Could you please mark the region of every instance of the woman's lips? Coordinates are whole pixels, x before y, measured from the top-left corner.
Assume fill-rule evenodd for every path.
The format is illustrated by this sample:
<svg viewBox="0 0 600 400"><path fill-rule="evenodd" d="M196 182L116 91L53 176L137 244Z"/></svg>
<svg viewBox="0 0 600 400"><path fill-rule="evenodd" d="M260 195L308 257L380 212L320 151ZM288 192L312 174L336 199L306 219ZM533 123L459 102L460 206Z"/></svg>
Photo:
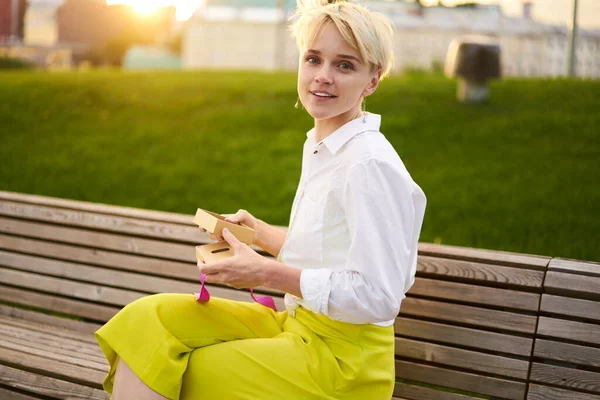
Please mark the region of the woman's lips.
<svg viewBox="0 0 600 400"><path fill-rule="evenodd" d="M337 96L331 95L331 97L325 96L320 96L311 91L309 91L312 96L318 101L322 101L333 100L337 98Z"/></svg>

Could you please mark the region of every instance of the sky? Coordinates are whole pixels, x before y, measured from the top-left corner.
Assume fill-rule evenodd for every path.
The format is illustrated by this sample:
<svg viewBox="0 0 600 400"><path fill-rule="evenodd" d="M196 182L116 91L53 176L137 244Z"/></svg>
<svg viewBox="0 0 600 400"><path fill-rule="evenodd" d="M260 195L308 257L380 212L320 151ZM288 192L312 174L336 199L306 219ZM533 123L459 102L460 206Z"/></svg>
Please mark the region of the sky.
<svg viewBox="0 0 600 400"><path fill-rule="evenodd" d="M544 22L564 25L569 24L572 17L573 3L574 0L528 0L533 2L533 15L534 19ZM106 0L110 4L124 3L132 5L141 12L151 12L152 8L158 6L171 5L175 5L177 9L177 18L180 20L186 20L202 2L202 0ZM578 11L578 20L581 27L588 28L593 28L600 29L600 0L578 0L579 4ZM523 0L469 0L488 4L492 3L501 5L506 15L522 15L522 4ZM465 2L467 0L440 0L446 5L450 6L457 3ZM63 0L29 0L32 2L61 3ZM424 0L435 4L439 0Z"/></svg>

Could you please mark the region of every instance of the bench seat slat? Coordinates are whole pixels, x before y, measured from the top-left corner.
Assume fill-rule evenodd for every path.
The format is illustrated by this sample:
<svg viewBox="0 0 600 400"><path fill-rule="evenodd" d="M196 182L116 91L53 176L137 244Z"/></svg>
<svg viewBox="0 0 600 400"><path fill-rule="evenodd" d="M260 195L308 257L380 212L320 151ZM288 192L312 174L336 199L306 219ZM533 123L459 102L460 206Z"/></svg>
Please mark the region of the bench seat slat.
<svg viewBox="0 0 600 400"><path fill-rule="evenodd" d="M512 400L522 400L525 395L525 383L490 377L459 371L455 371L447 369L400 360L396 360L396 376L402 379L449 387L470 392L499 397Z"/></svg>
<svg viewBox="0 0 600 400"><path fill-rule="evenodd" d="M487 331L467 328L432 322L400 317L395 320L395 330L396 334L408 337L414 339L420 339L481 349L529 357L533 343L533 339L519 336L515 336Z"/></svg>
<svg viewBox="0 0 600 400"><path fill-rule="evenodd" d="M600 393L600 373L558 366L533 362L532 366L530 380L537 383L544 384L544 383L568 388Z"/></svg>
<svg viewBox="0 0 600 400"><path fill-rule="evenodd" d="M101 390L54 378L36 374L31 372L21 370L0 364L0 383L6 386L27 391L39 395L48 396L58 398L66 398L70 400L109 400L109 394ZM17 399L18 397L0 397L4 399ZM10 392L12 396L14 392Z"/></svg>
<svg viewBox="0 0 600 400"><path fill-rule="evenodd" d="M529 364L527 361L500 356L481 353L474 351L461 349L413 340L401 338L396 338L395 347L397 356L428 362L433 362L439 364L466 369L485 372L501 376L521 379L525 380L527 376Z"/></svg>
<svg viewBox="0 0 600 400"><path fill-rule="evenodd" d="M527 400L600 400L600 396L596 395L578 392L535 384L530 384Z"/></svg>
<svg viewBox="0 0 600 400"><path fill-rule="evenodd" d="M576 364L587 366L600 368L600 348L595 348L583 346L540 339L535 340L534 357L566 362Z"/></svg>
<svg viewBox="0 0 600 400"><path fill-rule="evenodd" d="M13 368L30 371L39 374L59 379L66 380L99 389L102 389L102 382L106 374L106 372L65 363L47 358L25 353L7 348L2 348L2 363Z"/></svg>
<svg viewBox="0 0 600 400"><path fill-rule="evenodd" d="M453 322L481 328L494 328L501 330L532 334L534 333L536 324L536 317L532 315L526 315L502 311L486 309L475 307L407 297L403 300L400 312L400 316L408 316L429 318L447 322Z"/></svg>
<svg viewBox="0 0 600 400"><path fill-rule="evenodd" d="M11 391L2 387L0 387L0 399L7 400L40 400L40 397L35 397L25 394L17 392ZM1 382L2 382L1 378L2 378L0 374L0 381ZM0 373L3 371L0 368Z"/></svg>
<svg viewBox="0 0 600 400"><path fill-rule="evenodd" d="M33 349L39 349L43 350L52 349L66 355L70 355L71 357L80 358L98 363L104 364L106 360L97 343L79 341L59 336L53 336L48 332L45 333L12 326L12 325L5 324L0 327L0 340L4 339L8 342L17 344L30 346Z"/></svg>
<svg viewBox="0 0 600 400"><path fill-rule="evenodd" d="M61 335L69 335L67 337L71 337L71 335L77 335L78 340L85 340L98 329L100 328L101 324L86 322L28 310L13 307L4 305L0 305L0 316L2 323L12 324L16 326L26 323L33 329L41 329L39 330L51 329Z"/></svg>
<svg viewBox="0 0 600 400"><path fill-rule="evenodd" d="M29 342L11 338L0 338L0 348L5 349L10 349L24 354L28 354L59 362L65 365L72 365L80 367L85 367L91 370L95 370L107 373L108 371L108 364L98 362L96 358L92 359L91 358L78 356L72 352L66 351L60 351L55 347L45 349L41 349L31 346Z"/></svg>
<svg viewBox="0 0 600 400"><path fill-rule="evenodd" d="M571 340L586 343L600 345L600 329L599 325L558 319L541 316L539 319L538 332L538 336Z"/></svg>
<svg viewBox="0 0 600 400"><path fill-rule="evenodd" d="M438 400L474 400L478 398L461 394L437 390L430 388L408 384L400 382L397 382L394 391L394 395L393 400L429 400L433 399Z"/></svg>

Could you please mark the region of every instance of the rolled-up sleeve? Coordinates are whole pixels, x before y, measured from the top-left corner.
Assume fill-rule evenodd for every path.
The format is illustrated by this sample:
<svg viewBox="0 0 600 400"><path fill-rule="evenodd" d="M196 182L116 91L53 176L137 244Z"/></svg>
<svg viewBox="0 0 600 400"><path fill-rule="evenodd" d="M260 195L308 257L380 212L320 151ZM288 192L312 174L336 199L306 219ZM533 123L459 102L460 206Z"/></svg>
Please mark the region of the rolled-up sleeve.
<svg viewBox="0 0 600 400"><path fill-rule="evenodd" d="M341 200L351 241L344 271L333 271L327 268L302 271L300 284L304 302L314 311L323 313L334 319L354 323L375 323L393 320L397 315L406 290L407 274L414 274L413 260L418 240L415 231L415 207L412 194L413 190L412 180L405 170L381 160L370 159L352 167L347 174Z"/></svg>

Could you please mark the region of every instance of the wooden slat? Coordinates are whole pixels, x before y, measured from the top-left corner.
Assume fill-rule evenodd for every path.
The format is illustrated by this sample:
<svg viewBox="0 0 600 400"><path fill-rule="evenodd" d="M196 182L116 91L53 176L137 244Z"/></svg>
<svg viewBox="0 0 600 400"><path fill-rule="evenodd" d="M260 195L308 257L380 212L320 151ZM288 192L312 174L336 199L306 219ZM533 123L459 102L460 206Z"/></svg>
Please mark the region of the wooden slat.
<svg viewBox="0 0 600 400"><path fill-rule="evenodd" d="M185 247L191 258L186 262L173 261L142 256L138 254L127 254L95 248L52 243L40 240L23 238L0 234L0 249L4 249L3 254L16 252L28 254L46 258L53 258L63 260L140 272L144 273L193 281L198 281L198 270L196 264L194 245Z"/></svg>
<svg viewBox="0 0 600 400"><path fill-rule="evenodd" d="M54 330L60 332L68 330L68 332L93 334L102 325L93 323L74 320L47 314L26 310L4 305L0 305L0 322L14 324L15 322L26 323L31 326L37 327L29 329L36 329L41 326L50 327Z"/></svg>
<svg viewBox="0 0 600 400"><path fill-rule="evenodd" d="M104 391L80 385L67 381L39 375L29 372L9 367L4 365L0 365L0 383L6 386L45 396L74 400L78 399L85 400L108 400L110 395ZM0 391L0 398L5 399L18 399L18 397L3 397Z"/></svg>
<svg viewBox="0 0 600 400"><path fill-rule="evenodd" d="M96 346L96 341L93 335L96 330L102 325L99 324L88 324L94 326L96 329L89 329L89 331L81 331L73 330L59 326L52 325L48 323L44 323L11 317L4 316L0 316L0 324L24 330L28 332L35 332L43 334L51 334L56 337L83 342L92 343ZM60 320L68 320L63 317L58 317L50 316ZM84 322L80 321L72 321L75 322Z"/></svg>
<svg viewBox="0 0 600 400"><path fill-rule="evenodd" d="M108 306L80 301L42 293L0 285L0 299L9 302L40 308L45 310L59 312L75 316L87 318L94 321L106 322L116 314L120 309L119 307Z"/></svg>
<svg viewBox="0 0 600 400"><path fill-rule="evenodd" d="M86 342L59 336L53 336L47 332L41 332L20 327L5 324L0 327L0 340L4 340L7 342L6 347L18 349L7 343L13 343L16 345L22 345L31 347L31 354L35 354L36 349L43 350L48 350L66 356L74 358L80 358L86 361L90 361L104 365L105 358L97 343Z"/></svg>
<svg viewBox="0 0 600 400"><path fill-rule="evenodd" d="M131 235L192 243L202 242L202 239L206 237L206 233L202 233L197 227L161 222L149 221L133 218L115 216L41 206L12 202L1 200L0 205L0 215L10 217L57 224Z"/></svg>
<svg viewBox="0 0 600 400"><path fill-rule="evenodd" d="M60 279L27 272L18 271L5 268L0 268L0 281L5 284L17 286L34 290L38 290L47 293L57 294L63 296L69 296L90 301L119 306L123 306L147 294L144 293L106 287L100 285L76 282L66 279Z"/></svg>
<svg viewBox="0 0 600 400"><path fill-rule="evenodd" d="M420 320L398 317L395 322L395 334L405 336L414 339L420 339L438 342L445 344L456 345L522 356L530 356L533 343L533 339L523 337L497 333L484 330L479 330Z"/></svg>
<svg viewBox="0 0 600 400"><path fill-rule="evenodd" d="M503 399L518 400L522 400L525 395L525 383L478 375L459 371L455 371L401 360L396 360L396 376L403 379L454 388L465 391L499 397Z"/></svg>
<svg viewBox="0 0 600 400"><path fill-rule="evenodd" d="M600 277L600 263L594 262L574 260L565 259L557 258L553 258L548 266L548 271L554 271L576 273L580 274Z"/></svg>
<svg viewBox="0 0 600 400"><path fill-rule="evenodd" d="M558 342L540 339L536 339L534 350L534 357L560 361L587 366L600 368L600 348L595 348ZM600 335L600 327L598 333Z"/></svg>
<svg viewBox="0 0 600 400"><path fill-rule="evenodd" d="M457 246L443 245L428 243L419 243L419 254L438 257L495 264L502 265L507 265L519 267L526 267L544 271L551 258L550 257L491 250L477 249Z"/></svg>
<svg viewBox="0 0 600 400"><path fill-rule="evenodd" d="M40 400L40 397L35 397L30 395L12 391L0 387L0 399L5 400ZM0 383L2 378L0 374Z"/></svg>
<svg viewBox="0 0 600 400"><path fill-rule="evenodd" d="M475 327L490 328L494 328L501 331L508 331L533 334L535 330L536 320L535 316L514 313L495 310L491 310L475 307L414 298L408 297L403 300L399 315L409 316L422 317L448 322L453 322L467 325Z"/></svg>
<svg viewBox="0 0 600 400"><path fill-rule="evenodd" d="M1 349L0 363L12 367L16 369L25 370L51 377L85 385L102 390L102 382L106 374L105 372L65 363L21 352L6 348Z"/></svg>
<svg viewBox="0 0 600 400"><path fill-rule="evenodd" d="M97 249L103 249L141 255L165 258L188 262L196 261L194 245L186 244L170 243L159 240L92 231L81 228L66 227L35 222L23 221L0 217L0 231L12 235L18 235L77 245L86 246ZM208 242L208 235L202 241L198 241L195 245L203 244ZM10 247L4 247L0 241L0 248L11 249Z"/></svg>
<svg viewBox="0 0 600 400"><path fill-rule="evenodd" d="M397 382L394 391L394 400L402 399L413 400L429 400L433 399L438 400L475 400L477 398L461 394L446 392L425 387L413 385Z"/></svg>
<svg viewBox="0 0 600 400"><path fill-rule="evenodd" d="M543 313L583 318L599 322L600 324L600 303L596 301L570 298L567 297L544 294L542 298L540 310Z"/></svg>
<svg viewBox="0 0 600 400"><path fill-rule="evenodd" d="M82 211L119 216L157 221L195 226L193 219L193 215L182 214L119 206L90 202L27 194L14 192L0 191L0 200L5 200L41 206L70 209L76 211ZM195 210L190 210L190 214L195 213Z"/></svg>
<svg viewBox="0 0 600 400"><path fill-rule="evenodd" d="M578 392L535 384L530 384L527 400L600 400L600 395L595 395Z"/></svg>
<svg viewBox="0 0 600 400"><path fill-rule="evenodd" d="M500 307L504 308L537 312L539 304L540 294L496 288L453 282L422 278L417 278L408 293L413 295L424 296L446 300L450 300L479 305L486 305Z"/></svg>
<svg viewBox="0 0 600 400"><path fill-rule="evenodd" d="M590 299L593 300L600 301L600 277L595 277L582 275L578 275L567 273L548 271L544 284L544 289L549 293Z"/></svg>
<svg viewBox="0 0 600 400"><path fill-rule="evenodd" d="M0 268L0 280L4 276L4 282L9 284L36 289L41 286L32 286L31 282L19 280L29 278L30 281L36 281L33 275L42 274L61 277L60 282L49 281L54 278L39 275L44 281L43 291L69 296L73 293L77 293L79 298L119 305L124 305L140 297L139 291L145 294L156 293L193 293L199 290L200 283L191 283L178 281L166 278L161 278L77 264L69 262L52 260L38 257L0 251L0 266L5 266L33 273L26 276L19 272ZM250 297L247 291L236 290L225 287L209 285L210 295L242 301L249 301ZM277 308L282 310L285 306L282 298L274 298ZM134 292L124 295L118 290L104 285L123 288ZM95 284L93 285L70 281L71 279ZM52 282L53 285L46 284Z"/></svg>
<svg viewBox="0 0 600 400"><path fill-rule="evenodd" d="M2 352L6 349L17 351L23 354L27 354L59 362L65 365L70 365L87 368L91 370L95 370L107 373L109 369L107 363L100 363L96 361L96 359L91 360L77 356L71 352L61 351L54 347L47 349L42 349L31 347L29 342L12 338L0 338L0 352Z"/></svg>
<svg viewBox="0 0 600 400"><path fill-rule="evenodd" d="M586 343L600 345L600 325L577 322L545 317L539 317L538 336L564 339Z"/></svg>
<svg viewBox="0 0 600 400"><path fill-rule="evenodd" d="M446 278L451 277L466 282L472 283L476 282L492 284L497 286L538 289L541 288L544 275L543 271L514 267L507 267L473 262L442 259L434 257L424 256L418 257L418 264L417 273L424 276L432 277L436 277L440 276Z"/></svg>
<svg viewBox="0 0 600 400"><path fill-rule="evenodd" d="M439 364L470 370L485 372L496 375L526 380L529 365L530 364L526 361L500 356L481 353L474 351L461 349L413 340L401 338L396 338L395 345L396 355L404 358L408 358L420 361L432 362Z"/></svg>
<svg viewBox="0 0 600 400"><path fill-rule="evenodd" d="M600 395L600 373L591 372L582 370L538 363L533 363L531 371L530 380L537 383L547 384L596 393Z"/></svg>

